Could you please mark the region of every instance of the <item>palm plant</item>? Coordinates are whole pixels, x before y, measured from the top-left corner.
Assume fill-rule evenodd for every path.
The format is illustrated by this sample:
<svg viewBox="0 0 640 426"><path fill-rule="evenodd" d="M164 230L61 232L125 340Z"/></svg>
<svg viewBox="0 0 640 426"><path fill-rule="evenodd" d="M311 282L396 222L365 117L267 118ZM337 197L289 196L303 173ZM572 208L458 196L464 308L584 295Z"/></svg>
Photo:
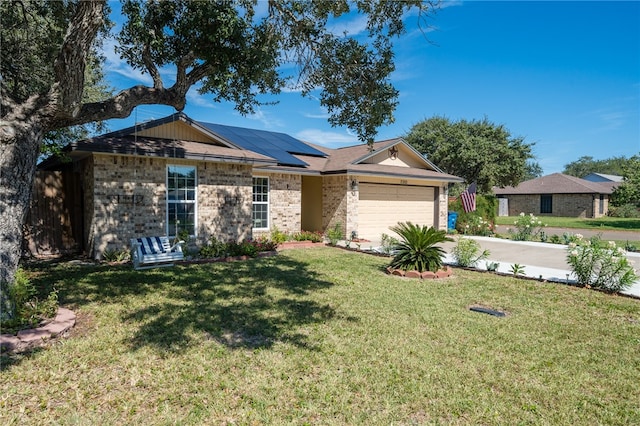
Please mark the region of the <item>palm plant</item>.
<svg viewBox="0 0 640 426"><path fill-rule="evenodd" d="M442 262L445 251L440 247L435 246L435 244L453 240L447 236L446 232L437 230L431 227L416 225L410 222L400 222L390 229L401 237L401 241L395 247L396 253L390 265L391 268L405 270L415 270L419 272L430 271L435 272L442 268Z"/></svg>

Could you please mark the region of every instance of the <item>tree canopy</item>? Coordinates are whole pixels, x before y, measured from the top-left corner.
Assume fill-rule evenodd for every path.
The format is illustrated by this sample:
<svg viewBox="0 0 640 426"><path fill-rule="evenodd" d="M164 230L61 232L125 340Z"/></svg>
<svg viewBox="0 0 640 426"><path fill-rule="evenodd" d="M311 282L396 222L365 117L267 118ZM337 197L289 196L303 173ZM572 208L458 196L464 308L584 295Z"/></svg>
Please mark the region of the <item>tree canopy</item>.
<svg viewBox="0 0 640 426"><path fill-rule="evenodd" d="M184 110L187 92L193 87L219 101L232 101L241 113L251 112L260 103L260 94L277 93L288 85L298 87L303 95L315 95L329 112L331 124L348 126L363 142L372 143L379 126L392 121L398 93L389 80L394 69L392 40L405 31L404 19L411 15L420 21L438 6L437 2L416 0L380 1L269 0L266 4L255 0L215 1L174 0L170 1L122 0L123 26L115 36L117 52L125 62L152 77L152 85L117 88L118 92L87 99L87 73L93 64L98 70L102 61L99 48L110 28L108 2L71 0L50 2L44 0L22 1L0 1L0 137L0 307L7 311L5 286L12 282L19 259L23 223L30 197L37 159L46 135L69 127L129 116L136 105L161 104ZM333 33L330 23L339 18L358 16L366 20L366 34ZM297 66L296 72L289 72L292 64ZM417 12L413 15L406 13L411 9Z"/></svg>
<svg viewBox="0 0 640 426"><path fill-rule="evenodd" d="M582 156L577 160L569 163L564 166L563 173L569 175L582 178L591 173L598 173L622 176L625 166L629 160L622 156L599 160L595 160L592 156Z"/></svg>
<svg viewBox="0 0 640 426"><path fill-rule="evenodd" d="M612 195L612 204L615 206L620 206L628 204L633 205L640 208L640 155L635 155L628 159L622 169L623 183L615 189Z"/></svg>
<svg viewBox="0 0 640 426"><path fill-rule="evenodd" d="M467 121L461 120L454 122L444 117L432 117L414 125L405 137L406 141L446 172L464 178L467 183L477 182L479 192L490 193L493 186L502 186L516 185L522 181L528 173L537 173L534 163L527 163L533 156L531 150L533 144L525 143L522 137L512 137L509 131L502 125L496 125L487 119Z"/></svg>

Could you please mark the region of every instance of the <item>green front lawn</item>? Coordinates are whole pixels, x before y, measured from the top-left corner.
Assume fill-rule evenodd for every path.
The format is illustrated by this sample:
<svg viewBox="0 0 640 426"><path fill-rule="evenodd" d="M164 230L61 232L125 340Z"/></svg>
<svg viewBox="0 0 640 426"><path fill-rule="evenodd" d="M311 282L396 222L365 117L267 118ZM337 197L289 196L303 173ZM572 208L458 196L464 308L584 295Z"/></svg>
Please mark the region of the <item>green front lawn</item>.
<svg viewBox="0 0 640 426"><path fill-rule="evenodd" d="M536 216L549 227L572 228L598 230L619 230L640 232L640 219L636 218L627 218L605 217L594 219L585 219L566 217ZM513 226L515 220L517 220L517 216L500 216L496 218L496 225L502 225Z"/></svg>
<svg viewBox="0 0 640 426"><path fill-rule="evenodd" d="M35 353L3 357L0 386L0 424L337 424L473 424L601 424L618 425L640 424L640 407L637 399L640 380L640 301L584 289L455 269L453 279L423 281L387 276L383 271L390 259L328 247L284 251L279 256L232 263L217 263L133 272L130 267L48 266L30 268L36 285L58 287L61 303L76 310L79 322L69 337ZM509 316L500 318L468 310L476 304L506 311Z"/></svg>

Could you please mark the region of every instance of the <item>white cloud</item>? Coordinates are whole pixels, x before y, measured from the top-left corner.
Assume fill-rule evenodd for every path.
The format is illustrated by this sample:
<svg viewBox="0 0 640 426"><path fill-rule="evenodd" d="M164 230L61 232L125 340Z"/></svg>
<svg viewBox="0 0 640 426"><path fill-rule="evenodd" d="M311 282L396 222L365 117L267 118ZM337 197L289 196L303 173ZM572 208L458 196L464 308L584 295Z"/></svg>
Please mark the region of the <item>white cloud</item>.
<svg viewBox="0 0 640 426"><path fill-rule="evenodd" d="M320 119L324 120L328 119L330 115L329 114L326 109L321 107L319 113L312 113L306 112L302 113L303 116L307 118L316 119Z"/></svg>
<svg viewBox="0 0 640 426"><path fill-rule="evenodd" d="M265 129L281 128L285 126L282 121L278 119L274 119L271 114L265 113L261 108L256 108L254 113L246 116L246 118L256 121L261 122Z"/></svg>
<svg viewBox="0 0 640 426"><path fill-rule="evenodd" d="M338 148L353 145L358 143L358 138L354 135L349 133L329 132L318 129L305 129L295 134L295 137L300 140L331 148Z"/></svg>
<svg viewBox="0 0 640 426"><path fill-rule="evenodd" d="M219 106L219 105L215 103L211 100L212 96L211 94L202 94L198 93L198 87L201 85L197 85L190 88L186 96L188 104L193 105L198 107L211 108L215 108Z"/></svg>
<svg viewBox="0 0 640 426"><path fill-rule="evenodd" d="M335 35L340 36L344 35L351 36L357 35L364 32L367 27L367 17L363 15L358 15L351 19L347 17L340 17L334 22L329 23L329 31Z"/></svg>

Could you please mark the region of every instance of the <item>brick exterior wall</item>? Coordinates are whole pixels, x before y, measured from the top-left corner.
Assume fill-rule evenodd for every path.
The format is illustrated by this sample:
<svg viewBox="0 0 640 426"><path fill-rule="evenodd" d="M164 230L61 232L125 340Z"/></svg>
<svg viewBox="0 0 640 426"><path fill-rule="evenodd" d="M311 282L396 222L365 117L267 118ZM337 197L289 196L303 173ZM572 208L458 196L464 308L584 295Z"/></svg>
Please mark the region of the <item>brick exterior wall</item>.
<svg viewBox="0 0 640 426"><path fill-rule="evenodd" d="M302 200L301 196L302 186L302 177L298 175L275 173L254 173L255 177L269 177L269 221L271 230L275 227L281 232L292 233L297 232L301 230L301 212ZM270 230L263 231L254 231L254 237L262 235L268 234Z"/></svg>
<svg viewBox="0 0 640 426"><path fill-rule="evenodd" d="M356 178L348 176L345 183L346 187L339 188L346 197L347 211L345 231L344 236L348 239L352 237L352 232L355 232L358 236L359 210L359 190L351 190L351 182L355 180L358 186L359 182Z"/></svg>
<svg viewBox="0 0 640 426"><path fill-rule="evenodd" d="M437 209L438 215L437 229L447 231L448 223L448 185L444 184L445 185L440 186L438 192L437 190L438 196L435 202L435 208Z"/></svg>
<svg viewBox="0 0 640 426"><path fill-rule="evenodd" d="M603 203L603 213L600 213L600 202L599 195L585 194L552 194L552 214L540 213L540 195L508 195L509 216L516 216L523 212L526 214L532 213L536 215L548 216L591 218L604 216L608 209L608 196L605 195Z"/></svg>
<svg viewBox="0 0 640 426"><path fill-rule="evenodd" d="M342 227L343 234L347 236L347 229L351 230L354 227L353 218L357 218L357 211L351 214L351 221L348 221L348 210L349 206L357 206L358 193L355 191L355 196L356 204L353 203L353 196L350 196L350 191L347 191L349 180L348 176L340 175L342 176L328 176L323 178L322 193L323 191L323 215L322 224L325 231L332 228L339 223Z"/></svg>
<svg viewBox="0 0 640 426"><path fill-rule="evenodd" d="M233 240L237 241L251 237L252 186L252 165L223 164L172 159L120 156L96 154L84 163L85 217L85 229L89 254L98 259L107 248L120 250L129 246L129 239L140 236L166 235L166 181L167 165L187 165L197 167L197 242L201 244L213 236L222 241Z"/></svg>
<svg viewBox="0 0 640 426"><path fill-rule="evenodd" d="M291 233L301 231L302 193L302 177L298 175L275 173L253 173L252 165L246 165L172 159L100 154L95 154L78 164L81 171L84 200L84 239L88 254L99 259L105 250L121 250L129 247L129 239L141 236L166 235L166 174L168 165L180 165L195 166L197 171L197 237L194 243L199 245L204 243L212 237L222 241L238 241L268 233L269 230L252 232L252 177L262 176L269 177L269 219L271 228L276 227L281 231ZM352 177L344 175L322 177L322 227L324 232L339 223L345 236L349 237L352 231L357 231L359 191L350 189ZM447 226L447 185L441 185L435 205L438 210L438 227L445 230ZM519 214L513 210L517 205L510 205L510 214ZM554 197L554 212L559 205ZM539 211L539 199L537 199L535 212Z"/></svg>

